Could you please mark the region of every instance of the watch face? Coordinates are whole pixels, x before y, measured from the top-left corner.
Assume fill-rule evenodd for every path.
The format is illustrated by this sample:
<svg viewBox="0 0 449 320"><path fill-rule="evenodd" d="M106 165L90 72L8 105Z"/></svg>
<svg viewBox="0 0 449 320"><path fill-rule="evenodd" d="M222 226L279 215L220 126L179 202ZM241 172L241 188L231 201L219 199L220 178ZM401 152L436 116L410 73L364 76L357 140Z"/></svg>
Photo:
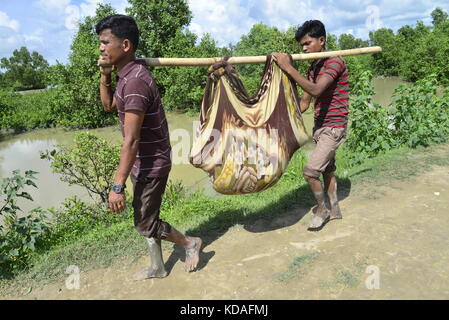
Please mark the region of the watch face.
<svg viewBox="0 0 449 320"><path fill-rule="evenodd" d="M117 193L121 193L123 190L122 186L118 185L113 185L112 187L112 191L116 192Z"/></svg>

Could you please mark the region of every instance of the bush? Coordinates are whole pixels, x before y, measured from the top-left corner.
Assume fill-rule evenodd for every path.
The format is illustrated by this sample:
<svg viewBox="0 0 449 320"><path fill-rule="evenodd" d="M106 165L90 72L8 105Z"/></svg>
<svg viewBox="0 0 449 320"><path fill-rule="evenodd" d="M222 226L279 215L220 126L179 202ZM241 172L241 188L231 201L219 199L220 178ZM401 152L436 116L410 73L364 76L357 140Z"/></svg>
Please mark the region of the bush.
<svg viewBox="0 0 449 320"><path fill-rule="evenodd" d="M420 146L428 146L433 143L440 143L447 140L449 132L449 100L447 95L441 98L437 97L437 90L438 84L436 75L433 74L411 85L402 85L396 89L393 98L394 137L398 145L406 145L412 148Z"/></svg>
<svg viewBox="0 0 449 320"><path fill-rule="evenodd" d="M53 102L56 98L57 94L57 89L50 89L42 91L31 93L20 94L9 91L0 91L0 119L1 127L5 129L12 129L18 132L39 128L47 128L55 126L59 113L53 109Z"/></svg>
<svg viewBox="0 0 449 320"><path fill-rule="evenodd" d="M433 143L439 143L447 141L449 133L449 97L447 93L441 98L437 97L437 77L433 74L411 85L402 85L395 90L391 110L373 103L372 95L374 94L371 82L372 75L368 70L361 74L358 82L354 83L351 98L349 132L348 138L344 146L350 153L350 165L362 163L364 159L373 157L378 154L403 145L413 148L420 146L428 146Z"/></svg>
<svg viewBox="0 0 449 320"><path fill-rule="evenodd" d="M51 161L51 166L54 172L61 174L61 180L67 182L71 185L75 184L84 187L88 192L89 196L99 204L107 205L108 201L108 196L114 173L118 166L120 154L120 146L110 145L107 141L87 132L82 132L75 135L73 146L59 146L59 151L54 150L50 151L41 152L41 158Z"/></svg>
<svg viewBox="0 0 449 320"><path fill-rule="evenodd" d="M391 149L395 144L392 131L390 126L391 122L388 110L373 102L373 96L372 73L369 71L364 71L359 76L358 81L352 81L351 101L350 106L350 121L348 127L348 137L345 143L344 147L350 151L351 155L349 161L351 165L359 164L365 159L376 155L384 151Z"/></svg>
<svg viewBox="0 0 449 320"><path fill-rule="evenodd" d="M53 208L48 210L52 215L52 223L49 231L42 240L41 250L48 250L54 247L69 243L75 240L99 226L108 226L126 220L130 220L130 212L132 212L131 199L127 198L127 209L121 214L112 214L108 208L99 206L95 204L91 205L85 203L75 196L65 199L60 208L55 209Z"/></svg>
<svg viewBox="0 0 449 320"><path fill-rule="evenodd" d="M24 176L21 175L19 170L15 170L12 177L3 179L0 191L0 197L4 198L0 206L0 217L3 217L4 222L4 226L0 225L0 277L5 276L16 270L25 268L31 255L36 250L35 243L48 231L48 225L45 219L45 212L39 208L33 209L26 215L19 218L17 214L21 209L17 205L17 199L22 198L34 201L28 192L22 191L27 184L37 188L36 184L33 182L36 172L30 171L26 171Z"/></svg>
<svg viewBox="0 0 449 320"><path fill-rule="evenodd" d="M69 61L67 65L58 64L51 68L50 82L58 87L56 94L51 102L52 108L57 113L56 125L68 128L92 128L101 127L117 123L115 113L106 113L100 103L99 84L99 80L100 76L97 61L100 54L98 36L95 31L95 26L98 21L107 16L116 13L110 5L98 4L95 17L86 17L84 21L80 24L71 46L71 52L69 56Z"/></svg>
<svg viewBox="0 0 449 320"><path fill-rule="evenodd" d="M154 69L153 73L161 91L163 104L165 109L184 112L191 111L200 111L202 99L207 78L207 71L208 67L161 67ZM166 47L166 57L212 57L219 56L219 51L214 40L207 34L201 39L199 45L195 45L196 37L193 33L178 31L174 39L170 40Z"/></svg>

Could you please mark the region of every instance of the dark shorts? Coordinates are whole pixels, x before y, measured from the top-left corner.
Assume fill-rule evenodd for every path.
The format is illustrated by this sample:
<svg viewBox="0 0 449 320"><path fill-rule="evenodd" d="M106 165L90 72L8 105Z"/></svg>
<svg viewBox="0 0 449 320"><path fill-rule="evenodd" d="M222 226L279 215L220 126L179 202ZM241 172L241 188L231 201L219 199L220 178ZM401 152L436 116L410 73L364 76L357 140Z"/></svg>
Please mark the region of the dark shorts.
<svg viewBox="0 0 449 320"><path fill-rule="evenodd" d="M310 156L308 161L303 171L303 174L309 177L318 178L324 173L334 172L336 170L335 161L335 156L337 148L342 144L346 135L346 128L328 127L322 127L314 131L313 137L316 144L315 148Z"/></svg>
<svg viewBox="0 0 449 320"><path fill-rule="evenodd" d="M168 176L164 177L150 178L146 177L138 178L131 174L131 180L133 184L133 197L134 219L134 224L138 233L148 238L165 239L171 230L171 226L159 218L161 204L164 192L167 184Z"/></svg>

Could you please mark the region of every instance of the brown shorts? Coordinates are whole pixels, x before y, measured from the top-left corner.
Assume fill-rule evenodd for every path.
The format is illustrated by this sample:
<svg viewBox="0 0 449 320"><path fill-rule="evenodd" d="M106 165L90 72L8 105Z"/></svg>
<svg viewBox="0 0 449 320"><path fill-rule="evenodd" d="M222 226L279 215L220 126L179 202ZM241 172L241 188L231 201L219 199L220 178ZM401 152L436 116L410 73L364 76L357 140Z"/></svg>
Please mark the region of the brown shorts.
<svg viewBox="0 0 449 320"><path fill-rule="evenodd" d="M137 178L131 174L131 178L133 185L133 193L134 223L137 232L147 238L165 239L171 230L171 226L159 218L161 204L168 178L168 176L155 178Z"/></svg>
<svg viewBox="0 0 449 320"><path fill-rule="evenodd" d="M314 131L313 138L316 144L316 146L303 170L304 175L314 178L319 178L322 173L333 172L336 170L335 161L335 156L337 148L342 144L346 135L346 128L330 127L322 127Z"/></svg>

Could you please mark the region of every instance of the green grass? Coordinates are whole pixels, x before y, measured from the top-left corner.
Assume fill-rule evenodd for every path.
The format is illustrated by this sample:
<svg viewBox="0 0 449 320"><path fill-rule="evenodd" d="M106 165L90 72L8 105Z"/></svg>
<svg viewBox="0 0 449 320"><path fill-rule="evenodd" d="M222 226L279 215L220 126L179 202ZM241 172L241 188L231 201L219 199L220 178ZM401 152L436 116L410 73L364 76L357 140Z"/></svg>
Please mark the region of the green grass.
<svg viewBox="0 0 449 320"><path fill-rule="evenodd" d="M352 288L356 287L360 284L360 280L350 272L349 271L337 268L334 268L334 276L335 280L331 281L326 281L320 282L320 288L324 289L328 289L345 288Z"/></svg>
<svg viewBox="0 0 449 320"><path fill-rule="evenodd" d="M282 272L276 274L276 279L281 282L286 282L296 278L303 274L305 272L304 268L311 263L318 257L319 253L314 251L313 253L305 254L294 258L286 271Z"/></svg>
<svg viewBox="0 0 449 320"><path fill-rule="evenodd" d="M176 205L162 212L161 217L187 234L202 236L207 246L222 236L228 229L238 225L252 232L264 232L278 228L271 225L272 219L282 214L286 214L294 208L302 207L307 213L315 204L308 186L304 182L300 171L304 160L299 151L291 161L287 174L278 184L267 190L256 194L240 196L228 196L213 199L198 193L189 198L181 199ZM100 267L105 267L120 261L134 261L146 253L146 241L134 230L132 218L106 226L99 225L90 231L69 239L45 252L38 252L33 256L30 268L16 275L13 279L0 281L0 294L10 294L24 288L64 279L66 276L64 272L68 265L78 265L83 272ZM449 166L449 149L447 144L412 150L406 148L390 152L369 160L357 167L349 168L344 164L345 158L342 148L337 156L337 174L339 186L339 198L343 199L351 194L375 185L385 185L396 179L411 179L435 165ZM310 257L298 257L284 276L288 278L292 270L299 270L305 261L310 261ZM338 279L349 284L354 282L347 274L341 273ZM290 223L294 224L301 220L302 216L294 216ZM164 248L171 248L171 244L164 242ZM262 223L257 223L259 229L253 229L256 221Z"/></svg>
<svg viewBox="0 0 449 320"><path fill-rule="evenodd" d="M360 257L356 253L354 256L354 261L346 266L340 265L333 266L333 280L329 281L321 281L319 284L320 288L323 289L328 290L335 293L336 292L341 291L342 288L354 288L360 285L361 281L360 279L365 273L366 268L368 265L367 261L370 259L366 256Z"/></svg>

